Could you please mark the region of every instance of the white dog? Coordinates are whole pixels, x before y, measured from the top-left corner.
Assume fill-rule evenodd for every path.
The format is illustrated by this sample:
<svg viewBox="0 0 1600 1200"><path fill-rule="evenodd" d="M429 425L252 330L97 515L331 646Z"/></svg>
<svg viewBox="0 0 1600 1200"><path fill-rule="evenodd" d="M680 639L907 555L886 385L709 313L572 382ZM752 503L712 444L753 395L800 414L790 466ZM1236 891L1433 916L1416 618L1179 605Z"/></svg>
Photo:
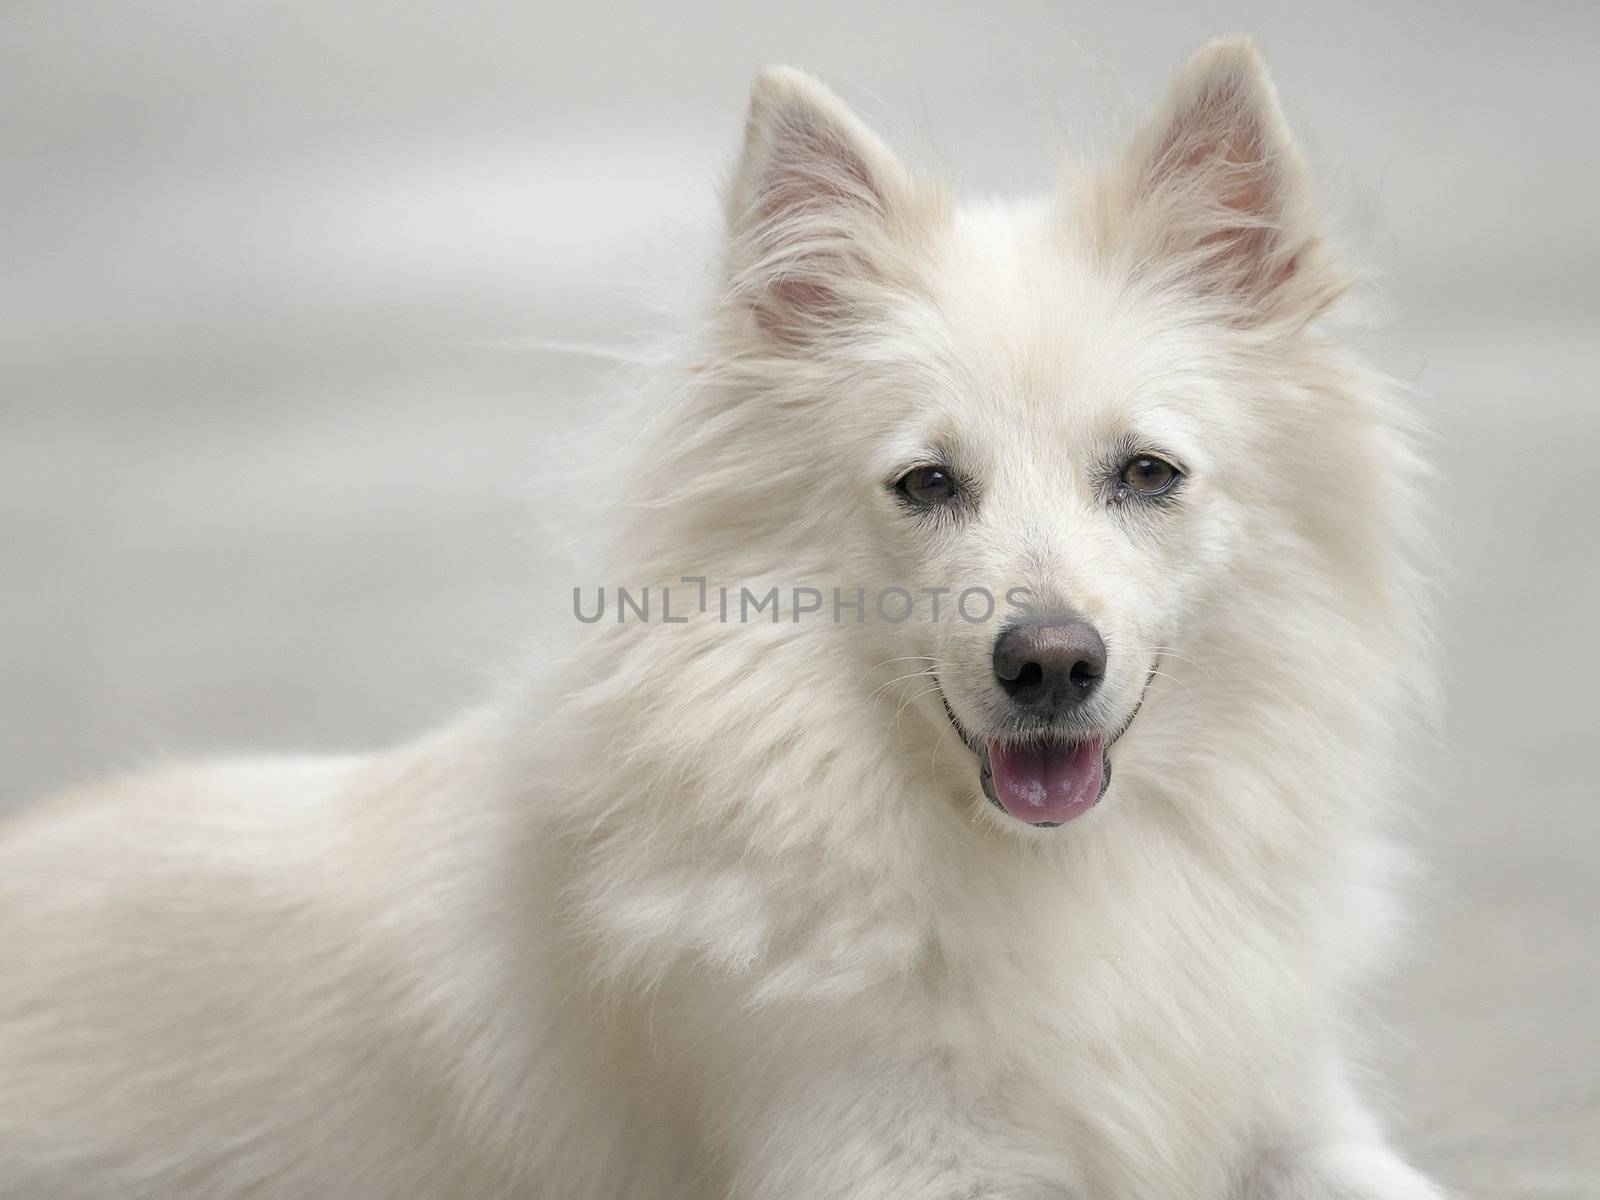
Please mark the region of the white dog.
<svg viewBox="0 0 1600 1200"><path fill-rule="evenodd" d="M1428 699L1414 566L1420 473L1386 383L1354 362L1326 319L1348 284L1323 237L1307 173L1251 43L1211 43L1183 68L1166 103L1107 168L1071 172L1043 199L960 205L910 172L819 83L788 68L760 76L729 201L725 270L704 340L620 489L601 621L581 595L571 657L422 741L370 758L217 763L148 773L35 808L11 825L0 854L0 1196L30 1200L537 1198L562 1200L1422 1200L1440 1193L1392 1153L1351 1078L1351 992L1391 939L1397 741Z"/></svg>

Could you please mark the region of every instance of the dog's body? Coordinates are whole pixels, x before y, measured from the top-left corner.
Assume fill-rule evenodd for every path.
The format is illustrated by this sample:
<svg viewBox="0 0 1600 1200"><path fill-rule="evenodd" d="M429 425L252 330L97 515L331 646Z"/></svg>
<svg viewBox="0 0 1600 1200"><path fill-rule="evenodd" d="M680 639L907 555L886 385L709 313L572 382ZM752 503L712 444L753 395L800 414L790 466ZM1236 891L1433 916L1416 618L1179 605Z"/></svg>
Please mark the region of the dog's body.
<svg viewBox="0 0 1600 1200"><path fill-rule="evenodd" d="M665 411L630 489L610 566L618 582L672 586L673 619L587 625L571 662L417 744L374 758L173 768L39 808L15 824L0 852L0 1197L70 1199L539 1197L554 1200L1422 1200L1438 1193L1388 1151L1347 1078L1349 994L1389 939L1395 854L1385 832L1397 721L1422 700L1411 539L1416 469L1381 386L1315 322L1341 288L1255 53L1237 40L1203 50L1121 162L1047 202L956 210L912 177L820 86L783 70L762 78L731 203L727 274L705 364ZM856 590L1025 587L1038 617L902 621L848 606ZM725 623L685 574L737 589L841 588L846 609ZM1035 701L1019 689L1071 637L1072 695ZM1001 654L1009 628L1038 632L1018 669Z"/></svg>

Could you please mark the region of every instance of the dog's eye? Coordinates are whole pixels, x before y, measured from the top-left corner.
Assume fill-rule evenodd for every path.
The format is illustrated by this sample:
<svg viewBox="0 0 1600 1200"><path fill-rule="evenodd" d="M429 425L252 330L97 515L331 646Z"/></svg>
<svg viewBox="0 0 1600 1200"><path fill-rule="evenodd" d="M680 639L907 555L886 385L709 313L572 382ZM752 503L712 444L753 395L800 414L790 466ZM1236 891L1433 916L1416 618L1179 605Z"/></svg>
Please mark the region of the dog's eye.
<svg viewBox="0 0 1600 1200"><path fill-rule="evenodd" d="M1120 478L1122 494L1136 494L1148 497L1160 496L1170 491L1182 476L1173 465L1158 457L1142 455L1132 459L1123 467Z"/></svg>
<svg viewBox="0 0 1600 1200"><path fill-rule="evenodd" d="M913 504L924 507L931 507L950 503L959 496L959 488L953 473L949 468L942 466L923 466L911 470L898 480L895 488Z"/></svg>

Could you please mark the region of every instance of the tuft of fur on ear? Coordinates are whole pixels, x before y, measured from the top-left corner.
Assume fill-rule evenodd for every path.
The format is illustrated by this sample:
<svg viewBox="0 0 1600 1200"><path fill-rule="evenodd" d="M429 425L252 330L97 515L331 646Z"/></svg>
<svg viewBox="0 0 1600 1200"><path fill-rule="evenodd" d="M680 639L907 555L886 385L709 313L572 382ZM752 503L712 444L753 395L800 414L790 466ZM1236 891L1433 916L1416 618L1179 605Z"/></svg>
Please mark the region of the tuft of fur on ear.
<svg viewBox="0 0 1600 1200"><path fill-rule="evenodd" d="M766 336L783 345L796 346L846 322L871 300L871 285L905 284L907 258L902 252L914 239L927 203L901 162L829 89L809 75L788 66L765 68L753 87L743 150L727 195L728 244L725 291L733 310L748 314Z"/></svg>
<svg viewBox="0 0 1600 1200"><path fill-rule="evenodd" d="M1109 175L1109 207L1121 246L1136 256L1136 266L1176 275L1188 286L1225 302L1246 322L1283 314L1307 320L1334 301L1347 285L1329 260L1308 168L1292 137L1261 54L1250 36L1237 35L1208 42L1180 69L1161 108L1133 136L1119 164Z"/></svg>

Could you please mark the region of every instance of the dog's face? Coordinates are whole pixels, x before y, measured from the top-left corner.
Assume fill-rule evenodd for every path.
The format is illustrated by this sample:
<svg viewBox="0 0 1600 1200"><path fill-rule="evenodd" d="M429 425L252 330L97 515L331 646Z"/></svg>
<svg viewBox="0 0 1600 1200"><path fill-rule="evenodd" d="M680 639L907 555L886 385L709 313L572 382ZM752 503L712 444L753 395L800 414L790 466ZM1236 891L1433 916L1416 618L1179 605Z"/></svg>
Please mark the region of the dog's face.
<svg viewBox="0 0 1600 1200"><path fill-rule="evenodd" d="M862 515L889 584L899 583L926 601L898 629L901 654L921 656L949 719L976 756L986 792L1000 810L1033 825L1059 825L1090 810L1110 783L1110 747L1131 722L1164 653L1181 656L1187 600L1226 570L1237 522L1227 487L1216 486L1230 447L1240 442L1224 382L1208 373L1187 318L1158 303L1142 303L1054 245L1053 212L1013 210L957 216L923 313L898 337L909 353L893 372L893 399L875 404L874 440L864 473L877 487ZM938 621L930 605L947 588Z"/></svg>
<svg viewBox="0 0 1600 1200"><path fill-rule="evenodd" d="M790 71L769 72L757 88L744 161L731 200L730 293L765 355L794 364L790 385L806 392L837 535L880 586L911 593L912 617L878 622L882 657L961 737L994 810L1033 827L1055 827L1089 812L1109 787L1113 745L1134 719L1164 660L1185 659L1196 601L1226 575L1251 504L1272 501L1260 454L1262 409L1284 342L1324 304L1337 283L1320 260L1304 177L1256 55L1246 42L1208 46L1182 72L1170 100L1108 171L1074 180L1050 201L957 209L911 178L879 141L814 81Z"/></svg>

